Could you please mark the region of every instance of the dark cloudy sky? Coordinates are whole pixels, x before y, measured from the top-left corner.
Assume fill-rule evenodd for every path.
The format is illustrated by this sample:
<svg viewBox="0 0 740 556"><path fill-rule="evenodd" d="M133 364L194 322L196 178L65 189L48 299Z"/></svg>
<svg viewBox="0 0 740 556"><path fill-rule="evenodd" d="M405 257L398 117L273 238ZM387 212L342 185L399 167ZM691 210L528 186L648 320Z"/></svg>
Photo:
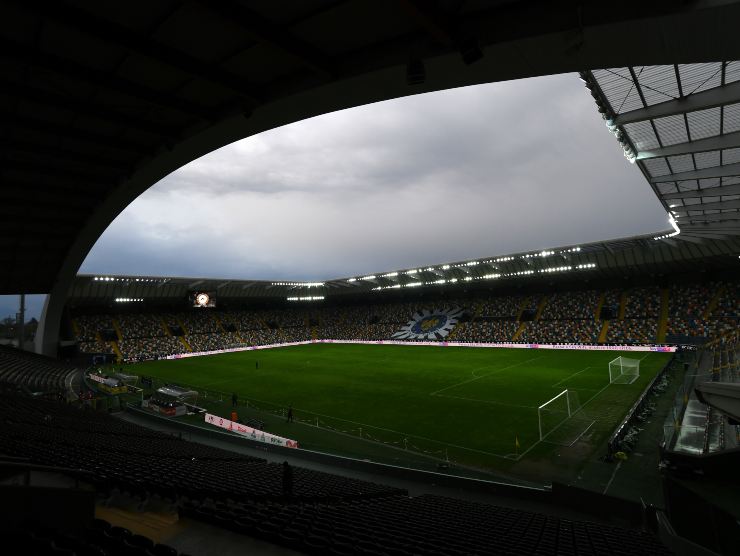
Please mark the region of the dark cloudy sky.
<svg viewBox="0 0 740 556"><path fill-rule="evenodd" d="M101 237L82 266L81 272L267 279L321 280L646 233L668 229L666 216L641 173L622 156L620 147L599 116L591 98L576 75L570 74L458 89L384 102L317 117L237 142L183 167L158 183L125 210ZM8 313L0 300L0 316Z"/></svg>

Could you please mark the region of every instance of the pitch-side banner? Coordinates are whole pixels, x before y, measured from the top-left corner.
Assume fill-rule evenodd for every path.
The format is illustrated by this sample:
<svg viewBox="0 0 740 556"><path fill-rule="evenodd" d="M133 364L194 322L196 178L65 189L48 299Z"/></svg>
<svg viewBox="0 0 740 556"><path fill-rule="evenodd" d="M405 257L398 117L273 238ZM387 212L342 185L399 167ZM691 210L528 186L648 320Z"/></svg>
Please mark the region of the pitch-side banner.
<svg viewBox="0 0 740 556"><path fill-rule="evenodd" d="M547 344L525 343L480 343L458 342L433 342L427 341L407 342L391 340L368 341L350 340L316 340L308 343L330 343L353 344L397 345L420 346L454 347L495 348L536 349L577 350L620 351L653 352L675 352L677 348L673 346L635 345L597 345L575 344Z"/></svg>
<svg viewBox="0 0 740 556"><path fill-rule="evenodd" d="M252 440L269 444L292 448L298 448L298 441L288 439L267 433L218 416L206 413L205 418L205 422L210 424L236 433L244 436Z"/></svg>
<svg viewBox="0 0 740 556"><path fill-rule="evenodd" d="M226 353L304 345L316 343L355 344L376 345L393 345L416 346L487 348L538 349L571 350L606 351L659 352L674 352L678 349L674 346L638 345L597 345L575 344L548 344L526 343L487 343L419 341L411 342L392 340L369 341L361 340L338 340L327 339L253 346L232 348L220 350L175 354L166 357L166 359L177 359Z"/></svg>

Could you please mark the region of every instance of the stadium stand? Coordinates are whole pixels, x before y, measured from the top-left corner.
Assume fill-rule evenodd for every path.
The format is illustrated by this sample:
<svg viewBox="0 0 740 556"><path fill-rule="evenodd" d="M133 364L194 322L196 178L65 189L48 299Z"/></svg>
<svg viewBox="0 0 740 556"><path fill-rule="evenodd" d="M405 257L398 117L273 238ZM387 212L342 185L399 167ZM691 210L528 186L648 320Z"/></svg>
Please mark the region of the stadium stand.
<svg viewBox="0 0 740 556"><path fill-rule="evenodd" d="M66 389L66 380L79 371L74 367L58 360L0 345L0 382L25 387L33 391L56 392Z"/></svg>
<svg viewBox="0 0 740 556"><path fill-rule="evenodd" d="M603 322L596 313L599 306L608 309L604 341L612 344L657 343L662 311L661 289L657 287L640 287L622 291L616 289L559 292L549 295L482 295L461 299L446 299L437 301L347 305L330 307L286 307L271 309L213 311L209 310L159 314L83 315L76 319L80 351L84 353L110 353L110 346L95 339L117 322L123 339L117 343L123 359L129 361L159 358L188 351L212 351L241 346L251 346L324 339L375 341L390 339L418 310L460 306L465 316L449 336L451 340L465 342L593 343L599 342ZM703 343L735 329L739 312L737 283L712 282L704 284L678 284L668 287L664 341L671 343Z"/></svg>
<svg viewBox="0 0 740 556"><path fill-rule="evenodd" d="M485 342L510 342L512 339L518 327L518 323L514 320L504 319L476 319L475 321L462 323L458 325L456 334L454 338L456 341L480 343Z"/></svg>
<svg viewBox="0 0 740 556"><path fill-rule="evenodd" d="M580 319L593 319L600 293L596 291L587 291L585 292L568 292L556 294L550 298L542 313L542 319L549 320Z"/></svg>
<svg viewBox="0 0 740 556"><path fill-rule="evenodd" d="M520 341L527 343L596 343L600 327L598 322L592 319L544 320L530 322L519 337Z"/></svg>
<svg viewBox="0 0 740 556"><path fill-rule="evenodd" d="M122 554L144 556L178 556L177 550L165 544L156 543L150 538L134 533L123 527L113 526L103 519L94 519L89 526L77 532L63 532L44 526L34 521L26 521L16 530L4 534L0 533L0 540L3 544L4 549L16 554L32 554L42 556L102 556ZM188 556L181 552L179 556Z"/></svg>
<svg viewBox="0 0 740 556"><path fill-rule="evenodd" d="M6 425L0 431L0 440L4 454L26 458L33 463L61 466L90 473L96 490L104 496L114 490L143 498L156 495L179 505L181 515L312 554L462 554L489 553L492 549L501 554L640 554L660 555L669 553L652 534L587 522L575 521L538 513L430 495L411 497L404 490L294 466L291 488L285 489L283 465L180 439L88 410L7 392L0 393L0 417ZM164 554L166 549L156 550L152 541L97 521L80 536L20 531L11 541L35 548L39 554ZM214 467L228 465L229 473L212 473ZM92 546L105 552L87 550Z"/></svg>

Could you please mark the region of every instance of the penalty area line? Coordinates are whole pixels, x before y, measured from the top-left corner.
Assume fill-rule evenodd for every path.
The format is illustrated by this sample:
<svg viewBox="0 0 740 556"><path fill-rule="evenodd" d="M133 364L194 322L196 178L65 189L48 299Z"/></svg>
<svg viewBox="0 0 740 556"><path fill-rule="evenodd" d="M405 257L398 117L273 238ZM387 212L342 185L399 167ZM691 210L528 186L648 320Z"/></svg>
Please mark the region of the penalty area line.
<svg viewBox="0 0 740 556"><path fill-rule="evenodd" d="M418 439L438 444L444 446L451 447L504 459L511 459L507 456L486 451L441 441L418 435L403 432L392 429L386 428L350 420L310 411L306 411L293 406L294 411L302 411L317 416L353 424L361 426L370 429L380 430L397 434L409 439Z"/></svg>
<svg viewBox="0 0 740 556"><path fill-rule="evenodd" d="M589 366L588 366L583 369L582 370L572 374L571 375L552 385L551 387L556 387L561 384L567 381L581 373L593 367Z"/></svg>
<svg viewBox="0 0 740 556"><path fill-rule="evenodd" d="M498 369L486 374L472 378L440 389L430 393L429 395L433 396L450 389L487 377L524 364L539 359L546 357L543 355L524 361L517 363Z"/></svg>
<svg viewBox="0 0 740 556"><path fill-rule="evenodd" d="M438 397L456 399L493 405L497 405L509 407L529 409L537 409L537 407L531 406L521 405L495 401L491 400L485 400L451 395L443 394L436 394L433 396Z"/></svg>

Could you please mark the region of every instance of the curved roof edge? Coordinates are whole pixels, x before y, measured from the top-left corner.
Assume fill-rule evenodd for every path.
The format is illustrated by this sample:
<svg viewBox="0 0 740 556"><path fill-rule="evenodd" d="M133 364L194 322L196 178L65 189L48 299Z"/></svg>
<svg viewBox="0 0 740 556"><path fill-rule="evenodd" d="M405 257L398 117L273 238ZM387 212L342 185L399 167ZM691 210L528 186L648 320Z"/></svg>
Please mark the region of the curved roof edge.
<svg viewBox="0 0 740 556"><path fill-rule="evenodd" d="M410 268L328 280L322 282L157 276L94 274L77 274L69 293L69 300L138 300L151 298L166 299L184 298L191 291L209 291L225 298L322 298L355 293L446 286L452 288L472 283L510 284L515 281L542 279L570 280L579 277L593 279L654 273L661 274L682 272L732 270L740 268L740 239L697 239L679 242L665 236L670 232L545 249L441 264L421 268Z"/></svg>

